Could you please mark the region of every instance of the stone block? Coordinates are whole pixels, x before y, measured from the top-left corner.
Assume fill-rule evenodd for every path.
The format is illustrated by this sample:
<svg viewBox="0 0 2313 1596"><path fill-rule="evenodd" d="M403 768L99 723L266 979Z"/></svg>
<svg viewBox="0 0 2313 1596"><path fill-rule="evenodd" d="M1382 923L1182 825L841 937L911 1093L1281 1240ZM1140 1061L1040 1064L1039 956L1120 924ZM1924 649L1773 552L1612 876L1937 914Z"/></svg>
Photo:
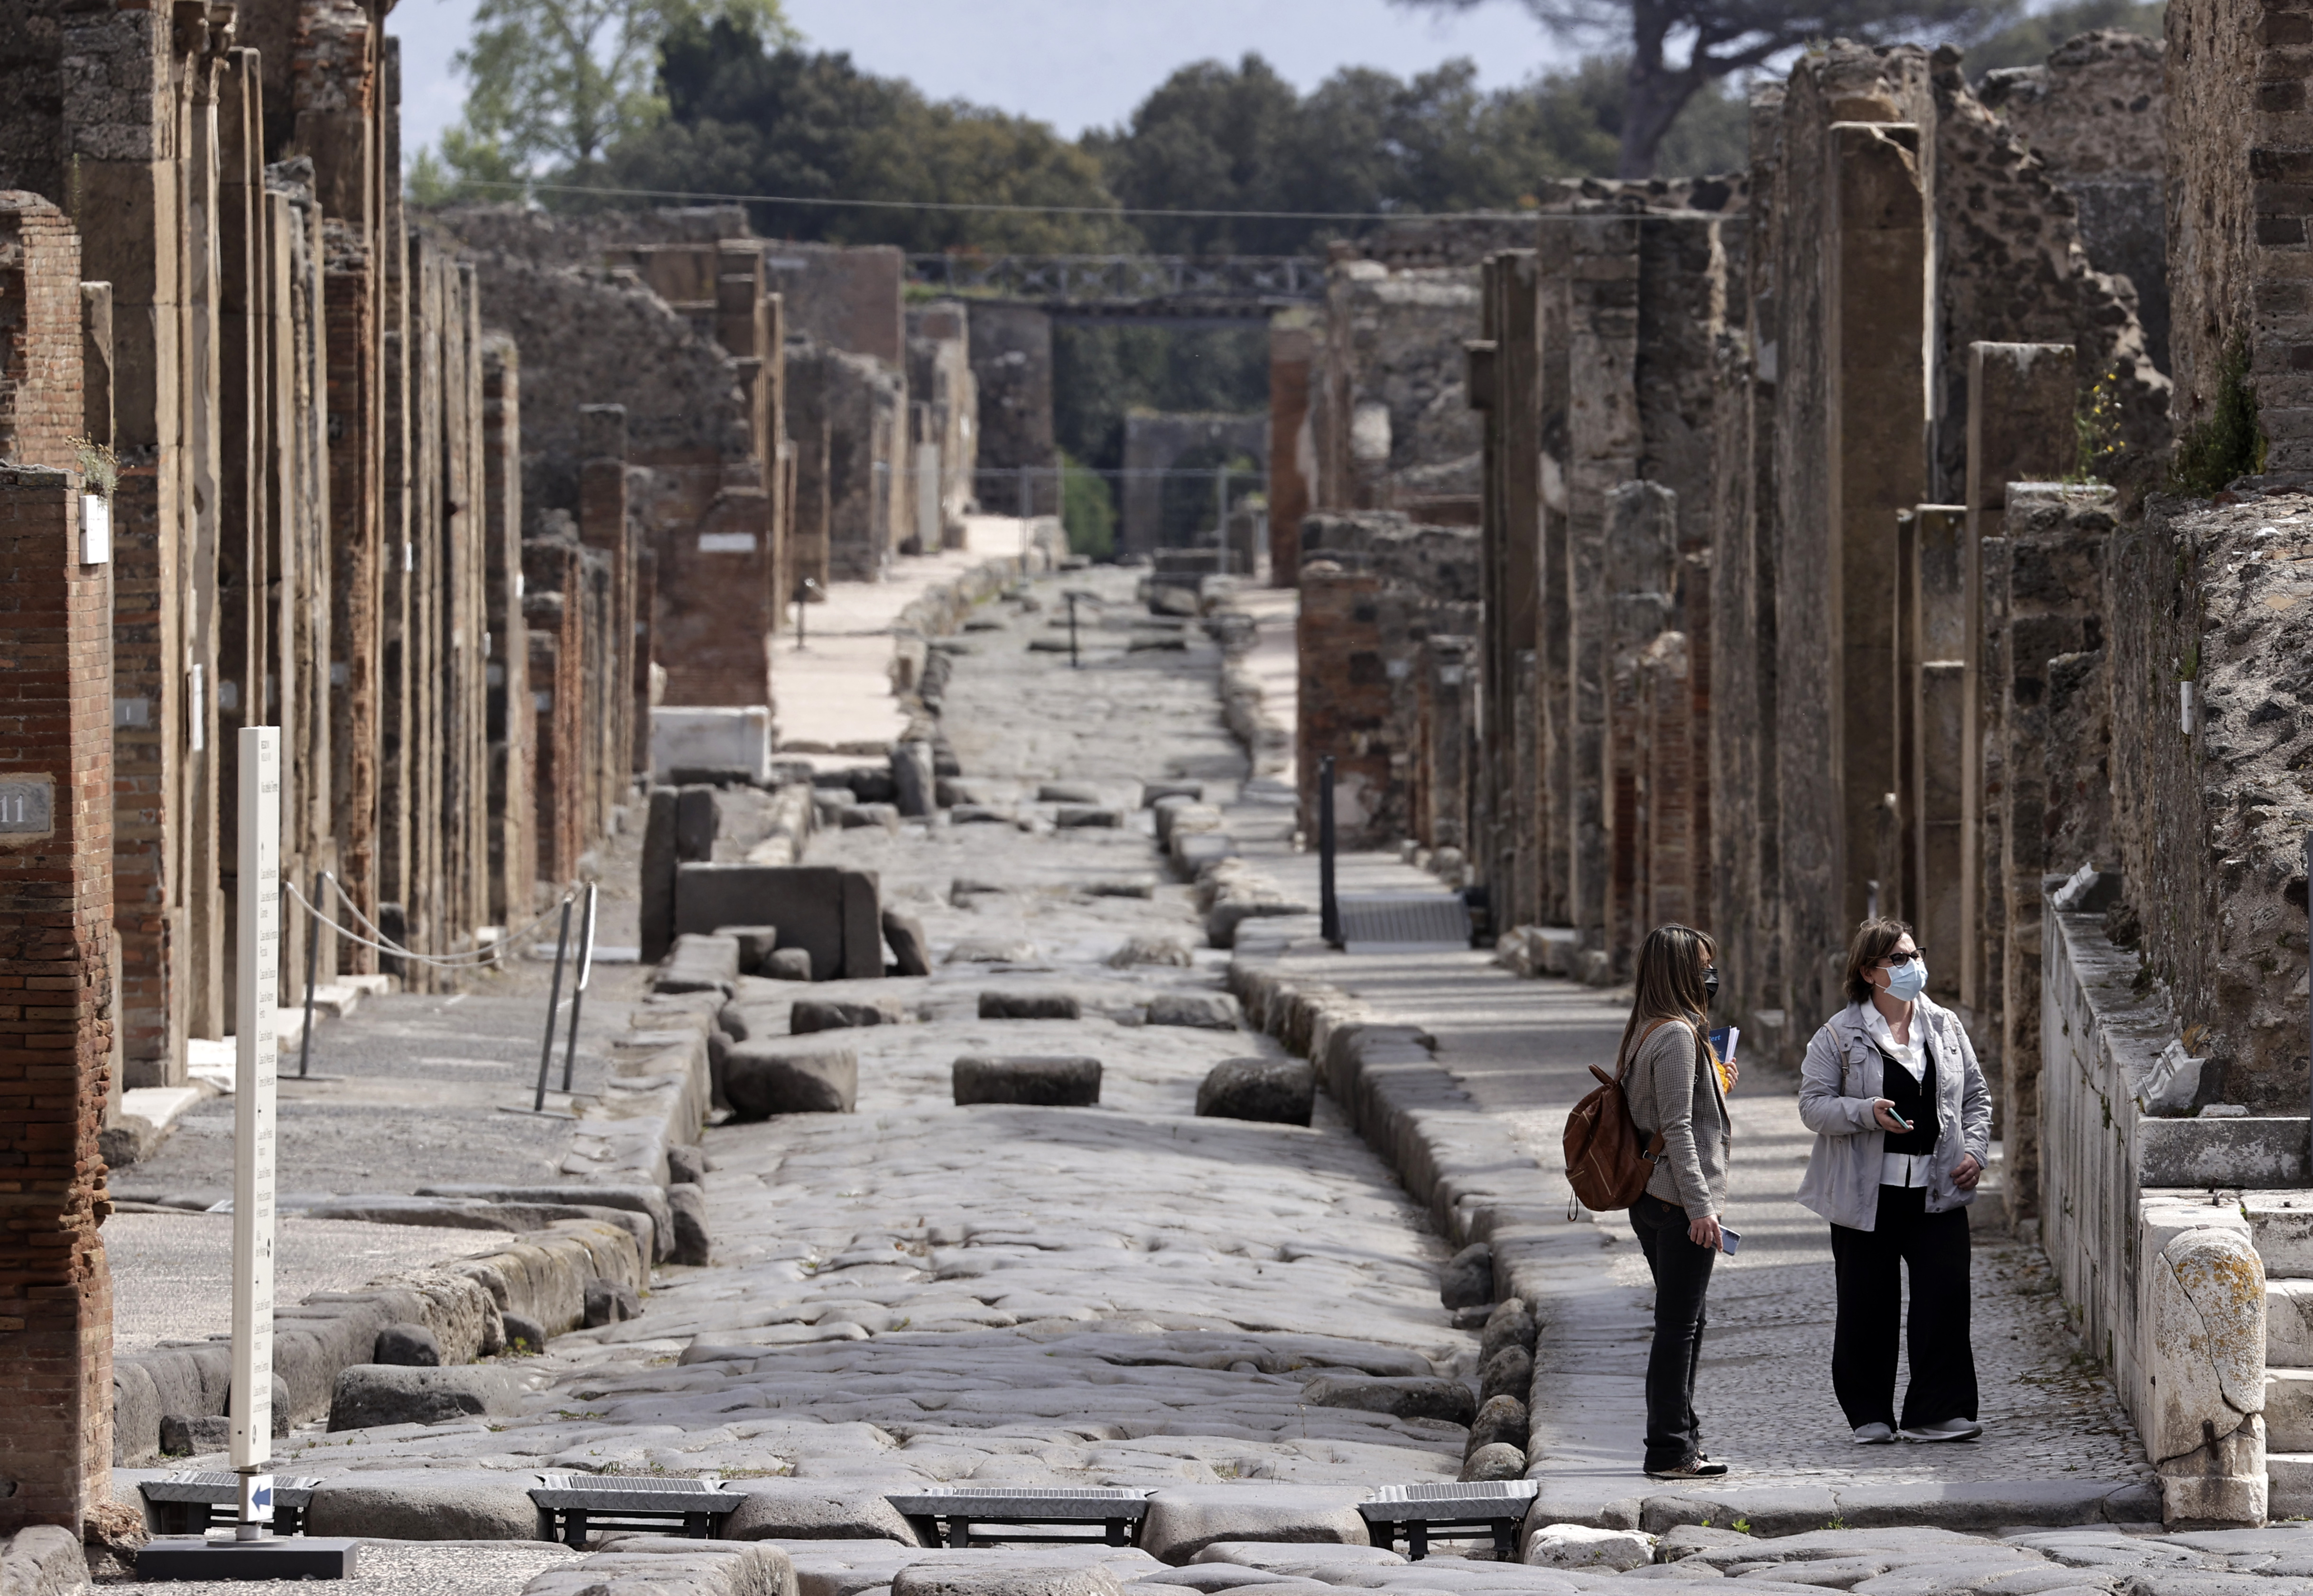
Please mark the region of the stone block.
<svg viewBox="0 0 2313 1596"><path fill-rule="evenodd" d="M648 797L639 867L639 956L646 964L655 964L664 959L673 939L673 896L677 860L675 837L679 794L676 788L660 786L653 788Z"/></svg>
<svg viewBox="0 0 2313 1596"><path fill-rule="evenodd" d="M1123 1586L1115 1574L1098 1566L1045 1566L1015 1564L1009 1557L993 1563L981 1558L970 1563L917 1563L901 1569L891 1583L891 1596L1122 1596Z"/></svg>
<svg viewBox="0 0 2313 1596"><path fill-rule="evenodd" d="M509 1311L502 1315L503 1339L507 1351L536 1353L544 1350L550 1335L541 1322L527 1315Z"/></svg>
<svg viewBox="0 0 2313 1596"><path fill-rule="evenodd" d="M1203 783L1179 781L1144 782L1141 788L1140 807L1154 809L1163 799L1174 798L1197 804L1203 802L1205 788Z"/></svg>
<svg viewBox="0 0 2313 1596"><path fill-rule="evenodd" d="M1306 1062L1290 1059L1243 1058L1225 1060L1210 1070L1198 1090L1195 1112L1200 1116L1301 1126L1309 1125L1314 1109L1315 1078L1314 1068Z"/></svg>
<svg viewBox="0 0 2313 1596"><path fill-rule="evenodd" d="M1057 804L1097 805L1103 802L1100 788L1094 783L1061 781L1039 784L1036 802Z"/></svg>
<svg viewBox="0 0 2313 1596"><path fill-rule="evenodd" d="M1077 804L1063 804L1057 808L1054 816L1054 827L1062 829L1121 829L1123 823L1122 812L1114 809Z"/></svg>
<svg viewBox="0 0 2313 1596"><path fill-rule="evenodd" d="M986 805L958 803L950 810L951 824L956 826L988 824L1016 825L1016 816L1009 811Z"/></svg>
<svg viewBox="0 0 2313 1596"><path fill-rule="evenodd" d="M2268 1279L2266 1285L2266 1361L2269 1372L2274 1368L2313 1369L2313 1279ZM2268 1258L2268 1270L2273 1266Z"/></svg>
<svg viewBox="0 0 2313 1596"><path fill-rule="evenodd" d="M1500 1393L1483 1399L1471 1425L1470 1452L1496 1443L1510 1445L1523 1452L1530 1439L1527 1406L1520 1397Z"/></svg>
<svg viewBox="0 0 2313 1596"><path fill-rule="evenodd" d="M1534 1358L1523 1346L1510 1346L1501 1348L1482 1364L1480 1399L1482 1403L1505 1399L1525 1401L1529 1394L1534 1377Z"/></svg>
<svg viewBox="0 0 2313 1596"><path fill-rule="evenodd" d="M378 1331L374 1343L372 1361L374 1364L418 1367L439 1367L443 1362L440 1346L432 1330L423 1324L404 1323L390 1324Z"/></svg>
<svg viewBox="0 0 2313 1596"><path fill-rule="evenodd" d="M1240 1028L1242 1016L1236 999L1226 994L1193 993L1159 993L1151 998L1147 1012L1148 1023L1156 1026L1173 1026L1235 1031Z"/></svg>
<svg viewBox="0 0 2313 1596"><path fill-rule="evenodd" d="M585 1283L582 1328L594 1329L635 1319L642 1313L638 1293L630 1286L620 1282L597 1277Z"/></svg>
<svg viewBox="0 0 2313 1596"><path fill-rule="evenodd" d="M1466 1483L1519 1479L1523 1478L1526 1465L1526 1455L1520 1445L1497 1442L1473 1448L1465 1457L1459 1478Z"/></svg>
<svg viewBox="0 0 2313 1596"><path fill-rule="evenodd" d="M526 1384L519 1371L494 1365L465 1365L440 1368L356 1364L339 1371L333 1383L328 1427L332 1432L407 1423L429 1424L466 1416L496 1416L517 1413Z"/></svg>
<svg viewBox="0 0 2313 1596"><path fill-rule="evenodd" d="M1508 1346L1521 1346L1530 1353L1534 1350L1538 1332L1537 1322L1522 1300L1513 1297L1496 1304L1489 1317L1482 1336L1480 1362L1482 1368L1498 1352Z"/></svg>
<svg viewBox="0 0 2313 1596"><path fill-rule="evenodd" d="M933 815L938 804L932 745L918 741L894 744L891 757L891 776L897 814L909 818L926 818Z"/></svg>
<svg viewBox="0 0 2313 1596"><path fill-rule="evenodd" d="M878 829L893 834L898 831L902 812L894 805L879 803L857 803L841 811L839 817L839 828L842 829Z"/></svg>
<svg viewBox="0 0 2313 1596"><path fill-rule="evenodd" d="M798 999L790 1008L790 1034L801 1036L816 1032L899 1023L906 1018L902 1005L893 997L865 999Z"/></svg>
<svg viewBox="0 0 2313 1596"><path fill-rule="evenodd" d="M190 1456L222 1451L231 1443L231 1420L227 1415L170 1415L163 1416L160 1422L160 1450L164 1456Z"/></svg>
<svg viewBox="0 0 2313 1596"><path fill-rule="evenodd" d="M764 962L760 973L764 978L804 982L814 979L811 955L807 950L799 947L776 950Z"/></svg>
<svg viewBox="0 0 2313 1596"><path fill-rule="evenodd" d="M978 998L978 1017L982 1020L1076 1021L1081 1018L1081 1002L1075 995L1000 992L982 992Z"/></svg>
<svg viewBox="0 0 2313 1596"><path fill-rule="evenodd" d="M705 1175L710 1166L704 1151L693 1145L677 1145L669 1148L667 1156L671 1182L676 1184L703 1185ZM669 1198L672 1204L673 1195L670 1190Z"/></svg>
<svg viewBox="0 0 2313 1596"><path fill-rule="evenodd" d="M733 1482L747 1500L730 1518L724 1534L732 1540L884 1541L912 1548L921 1544L912 1527L877 1491L884 1484L896 1489L902 1482L845 1479L752 1478Z"/></svg>
<svg viewBox="0 0 2313 1596"><path fill-rule="evenodd" d="M1127 942L1106 960L1111 968L1125 969L1151 965L1191 969L1195 964L1195 950L1186 939L1175 936L1135 935Z"/></svg>
<svg viewBox="0 0 2313 1596"><path fill-rule="evenodd" d="M1587 1569L1596 1572L1621 1573L1650 1565L1654 1557L1656 1537L1640 1530L1600 1529L1571 1524L1552 1524L1542 1527L1528 1538L1521 1561L1534 1566Z"/></svg>
<svg viewBox="0 0 2313 1596"><path fill-rule="evenodd" d="M1451 1309L1483 1306L1495 1301L1491 1252L1485 1243L1475 1243L1459 1251L1441 1270L1440 1294L1445 1306Z"/></svg>
<svg viewBox="0 0 2313 1596"><path fill-rule="evenodd" d="M444 1469L359 1470L329 1478L314 1489L305 1520L306 1533L317 1536L355 1536L376 1539L535 1541L538 1517L526 1488L535 1483L528 1475L499 1471Z"/></svg>
<svg viewBox="0 0 2313 1596"><path fill-rule="evenodd" d="M711 1242L707 1200L702 1186L679 1182L669 1186L666 1193L673 1223L674 1244L671 1256L674 1263L697 1267L707 1266L711 1260Z"/></svg>
<svg viewBox="0 0 2313 1596"><path fill-rule="evenodd" d="M989 1104L1080 1107L1096 1106L1100 1099L1102 1063L1093 1057L969 1056L956 1059L952 1067L952 1092L955 1105Z"/></svg>
<svg viewBox="0 0 2313 1596"><path fill-rule="evenodd" d="M903 977L923 977L930 975L929 943L919 918L888 908L881 916L884 938L891 956L892 972Z"/></svg>
<svg viewBox="0 0 2313 1596"><path fill-rule="evenodd" d="M1325 1543L1369 1548L1370 1536L1356 1505L1368 1494L1365 1486L1306 1486L1242 1482L1226 1486L1192 1486L1158 1491L1150 1497L1139 1541L1141 1547L1168 1565L1182 1565L1210 1551L1217 1554L1207 1560L1243 1562L1235 1543Z"/></svg>
<svg viewBox="0 0 2313 1596"><path fill-rule="evenodd" d="M721 928L719 934L730 936L737 941L740 951L739 970L742 975L761 976L771 954L777 951L778 932L777 925L734 925Z"/></svg>
<svg viewBox="0 0 2313 1596"><path fill-rule="evenodd" d="M752 1121L788 1113L854 1111L857 1083L857 1055L853 1048L770 1039L741 1042L731 1048L726 1073L726 1087L735 1118Z"/></svg>
<svg viewBox="0 0 2313 1596"><path fill-rule="evenodd" d="M651 710L650 745L651 768L662 779L679 770L737 770L757 784L769 782L774 742L770 709L767 706L657 706Z"/></svg>
<svg viewBox="0 0 2313 1596"><path fill-rule="evenodd" d="M678 788L674 828L675 857L678 864L711 862L720 824L714 786L695 784Z"/></svg>
<svg viewBox="0 0 2313 1596"><path fill-rule="evenodd" d="M717 932L726 926L777 925L779 949L801 948L810 953L814 979L870 978L883 974L877 879L871 873L824 867L705 864L678 865L675 895L675 927L677 934Z"/></svg>
<svg viewBox="0 0 2313 1596"><path fill-rule="evenodd" d="M1477 1402L1466 1385L1458 1379L1328 1375L1306 1382L1303 1398L1309 1405L1388 1414L1403 1419L1424 1419L1468 1427L1476 1416Z"/></svg>
<svg viewBox="0 0 2313 1596"><path fill-rule="evenodd" d="M2212 1227L2180 1232L2146 1264L2150 1329L2145 1351L2150 1413L2141 1416L2147 1450L2159 1471L2166 1521L2260 1524L2267 1513L2264 1411L2265 1401L2264 1271L2254 1246L2238 1229Z"/></svg>
<svg viewBox="0 0 2313 1596"><path fill-rule="evenodd" d="M727 996L735 987L739 974L740 949L735 937L693 933L678 935L672 951L653 982L653 991L672 995L717 991Z"/></svg>

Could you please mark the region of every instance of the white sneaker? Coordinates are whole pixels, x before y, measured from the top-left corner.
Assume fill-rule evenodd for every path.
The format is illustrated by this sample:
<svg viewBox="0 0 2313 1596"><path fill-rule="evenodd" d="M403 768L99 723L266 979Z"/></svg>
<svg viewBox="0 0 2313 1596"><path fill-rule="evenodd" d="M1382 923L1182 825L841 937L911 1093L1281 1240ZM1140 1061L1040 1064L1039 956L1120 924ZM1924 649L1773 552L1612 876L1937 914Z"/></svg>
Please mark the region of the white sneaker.
<svg viewBox="0 0 2313 1596"><path fill-rule="evenodd" d="M1874 1422L1855 1427L1852 1433L1853 1443L1858 1445L1871 1445L1891 1443L1896 1439L1895 1432L1887 1424Z"/></svg>
<svg viewBox="0 0 2313 1596"><path fill-rule="evenodd" d="M1975 1420L1961 1417L1954 1417L1930 1425L1904 1427L1900 1433L1905 1440L1919 1442L1940 1442L1971 1440L1982 1435L1983 1426Z"/></svg>

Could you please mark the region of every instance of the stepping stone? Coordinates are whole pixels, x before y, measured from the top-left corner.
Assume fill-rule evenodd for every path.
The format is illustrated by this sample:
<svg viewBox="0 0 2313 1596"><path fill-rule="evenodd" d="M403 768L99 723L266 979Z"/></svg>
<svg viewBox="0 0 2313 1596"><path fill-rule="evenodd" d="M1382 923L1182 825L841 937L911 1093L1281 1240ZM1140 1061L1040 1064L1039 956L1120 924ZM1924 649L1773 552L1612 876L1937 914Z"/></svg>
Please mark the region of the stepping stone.
<svg viewBox="0 0 2313 1596"><path fill-rule="evenodd" d="M1309 1405L1386 1414L1403 1419L1425 1419L1466 1426L1474 1421L1477 1403L1467 1386L1459 1380L1330 1375L1313 1380L1304 1386L1303 1398Z"/></svg>
<svg viewBox="0 0 2313 1596"><path fill-rule="evenodd" d="M763 962L758 972L762 978L770 979L808 982L813 979L812 957L808 950L802 948L776 949Z"/></svg>
<svg viewBox="0 0 2313 1596"><path fill-rule="evenodd" d="M440 1367L443 1361L438 1341L432 1329L423 1324L403 1322L386 1325L374 1337L371 1362L376 1364L417 1367Z"/></svg>
<svg viewBox="0 0 2313 1596"><path fill-rule="evenodd" d="M518 1413L527 1383L520 1369L488 1364L428 1368L363 1364L339 1370L333 1383L328 1429L334 1432L400 1424L427 1424L471 1416L495 1416Z"/></svg>
<svg viewBox="0 0 2313 1596"><path fill-rule="evenodd" d="M839 811L840 827L843 829L879 828L890 832L897 832L901 820L901 810L892 803L860 803Z"/></svg>
<svg viewBox="0 0 2313 1596"><path fill-rule="evenodd" d="M1085 885L1083 890L1094 897L1127 898L1145 899L1152 899L1157 883L1154 877L1131 877L1095 881Z"/></svg>
<svg viewBox="0 0 2313 1596"><path fill-rule="evenodd" d="M785 1113L850 1113L856 1107L858 1057L853 1048L778 1039L739 1042L729 1048L724 1090L738 1119L759 1120Z"/></svg>
<svg viewBox="0 0 2313 1596"><path fill-rule="evenodd" d="M1024 939L966 938L954 944L945 957L944 963L1028 964L1036 960L1039 952L1034 943Z"/></svg>
<svg viewBox="0 0 2313 1596"><path fill-rule="evenodd" d="M740 973L747 975L761 975L766 962L778 949L778 927L774 925L725 926L718 934L737 939L740 951L739 965Z"/></svg>
<svg viewBox="0 0 2313 1596"><path fill-rule="evenodd" d="M930 958L928 940L920 919L894 909L885 909L882 916L882 927L885 942L890 951L894 972L901 977L922 977L930 974Z"/></svg>
<svg viewBox="0 0 2313 1596"><path fill-rule="evenodd" d="M1169 797L1183 798L1193 802L1202 802L1205 791L1204 783L1179 781L1144 782L1141 791L1140 807L1154 808L1160 800Z"/></svg>
<svg viewBox="0 0 2313 1596"><path fill-rule="evenodd" d="M952 825L994 824L1012 825L1016 823L1016 817L1011 811L983 805L960 803L951 808L950 814Z"/></svg>
<svg viewBox="0 0 2313 1596"><path fill-rule="evenodd" d="M1473 1450L1465 1460L1460 1478L1463 1482L1484 1482L1519 1479L1523 1477L1526 1465L1526 1453L1517 1446L1504 1443L1491 1443Z"/></svg>
<svg viewBox="0 0 2313 1596"><path fill-rule="evenodd" d="M1126 969L1142 966L1194 967L1194 949L1183 937L1133 936L1106 960L1112 968Z"/></svg>
<svg viewBox="0 0 2313 1596"><path fill-rule="evenodd" d="M1095 784L1077 782L1053 782L1040 785L1037 794L1037 802L1053 803L1098 805L1102 800L1101 793Z"/></svg>
<svg viewBox="0 0 2313 1596"><path fill-rule="evenodd" d="M1200 1116L1262 1122L1307 1126L1314 1111L1315 1082L1314 1067L1303 1061L1242 1058L1225 1060L1211 1070L1199 1088L1195 1112Z"/></svg>
<svg viewBox="0 0 2313 1596"><path fill-rule="evenodd" d="M1225 994L1165 993L1151 997L1148 1011L1148 1024L1157 1026L1177 1026L1235 1031L1239 1029L1239 1012L1236 998Z"/></svg>
<svg viewBox="0 0 2313 1596"><path fill-rule="evenodd" d="M821 1031L901 1023L905 1014L896 998L867 999L798 999L790 1012L789 1034L799 1036Z"/></svg>
<svg viewBox="0 0 2313 1596"><path fill-rule="evenodd" d="M653 990L665 994L719 991L727 996L734 989L739 973L740 944L734 936L692 933L679 936L664 966L653 981Z"/></svg>
<svg viewBox="0 0 2313 1596"><path fill-rule="evenodd" d="M1054 827L1063 829L1121 829L1123 823L1122 812L1112 809L1064 803L1055 811Z"/></svg>
<svg viewBox="0 0 2313 1596"><path fill-rule="evenodd" d="M1087 1057L971 1056L957 1058L952 1067L952 1092L957 1106L987 1103L1079 1107L1094 1106L1099 1102L1102 1065L1098 1059Z"/></svg>
<svg viewBox="0 0 2313 1596"><path fill-rule="evenodd" d="M1449 1309L1472 1308L1491 1303L1495 1299L1491 1249L1481 1241L1464 1249L1449 1261L1441 1273L1440 1294L1443 1305Z"/></svg>
<svg viewBox="0 0 2313 1596"><path fill-rule="evenodd" d="M1492 1443L1506 1443L1523 1451L1530 1438L1528 1410L1525 1402L1512 1395L1499 1395L1483 1400L1471 1426L1471 1452Z"/></svg>
<svg viewBox="0 0 2313 1596"><path fill-rule="evenodd" d="M987 1020L1076 1021L1082 1017L1081 1001L1074 995L991 992L981 992L978 1003L978 1018Z"/></svg>

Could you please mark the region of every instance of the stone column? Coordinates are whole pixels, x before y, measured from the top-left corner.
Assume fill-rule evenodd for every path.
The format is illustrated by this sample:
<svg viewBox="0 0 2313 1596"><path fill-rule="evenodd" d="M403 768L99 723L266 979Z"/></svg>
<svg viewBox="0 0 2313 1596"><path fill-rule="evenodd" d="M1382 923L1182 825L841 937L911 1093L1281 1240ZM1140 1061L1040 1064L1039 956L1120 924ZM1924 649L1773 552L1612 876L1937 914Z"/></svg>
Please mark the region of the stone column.
<svg viewBox="0 0 2313 1596"><path fill-rule="evenodd" d="M1631 480L1606 496L1604 537L1608 688L1605 699L1603 736L1606 778L1604 951L1612 974L1626 978L1648 926L1649 810L1643 785L1655 758L1645 700L1649 653L1674 625L1677 555L1676 495L1656 484ZM1681 648L1678 674L1683 683L1685 665Z"/></svg>
<svg viewBox="0 0 2313 1596"><path fill-rule="evenodd" d="M1897 740L1890 712L1895 702L1896 515L1925 496L1927 373L1921 329L1925 324L1929 236L1916 126L1842 122L1831 126L1826 307L1829 555L1834 563L1833 613L1825 618L1839 642L1830 654L1839 848L1823 956L1835 957L1871 899L1883 857L1892 858L1895 814L1888 804L1898 781ZM1880 881L1879 900L1892 901L1898 883Z"/></svg>
<svg viewBox="0 0 2313 1596"><path fill-rule="evenodd" d="M1515 730L1499 744L1511 758L1497 794L1497 812L1510 829L1507 877L1493 888L1497 928L1536 923L1542 911L1543 838L1554 829L1560 811L1537 768L1540 742L1536 694L1514 690L1521 674L1536 672L1542 566L1541 327L1538 256L1532 250L1501 252L1489 262L1485 299L1495 349L1495 425L1500 444L1491 461L1494 502L1500 522L1495 605L1499 610L1500 681L1513 689L1499 696L1500 705L1517 717Z"/></svg>
<svg viewBox="0 0 2313 1596"><path fill-rule="evenodd" d="M10 1418L0 1429L0 1532L43 1522L74 1530L110 1502L112 1300L99 1224L109 1211L98 1142L111 1056L111 566L78 564L81 495L70 472L32 464L0 464L0 1384ZM78 409L78 327L57 343L70 353L50 391ZM59 299L75 295L77 269L62 275Z"/></svg>
<svg viewBox="0 0 2313 1596"><path fill-rule="evenodd" d="M1309 559L1302 568L1297 638L1299 677L1296 750L1302 830L1311 838L1317 837L1318 761L1327 754L1334 757L1336 833L1342 849L1377 846L1387 839L1370 832L1391 782L1390 760L1383 730L1390 716L1392 691L1382 661L1378 602L1383 583L1370 573L1348 571L1331 559Z"/></svg>
<svg viewBox="0 0 2313 1596"><path fill-rule="evenodd" d="M610 564L611 583L604 681L619 685L605 706L599 811L604 815L621 800L634 763L630 658L634 634L633 554L628 524L626 410L620 405L580 406L579 536L586 546L602 553Z"/></svg>
<svg viewBox="0 0 2313 1596"><path fill-rule="evenodd" d="M486 710L490 744L489 851L491 873L488 910L495 924L506 928L525 922L532 912L536 859L532 762L535 717L529 710L528 645L523 600L519 351L509 338L487 339L483 347L484 533L486 596L489 640Z"/></svg>
<svg viewBox="0 0 2313 1596"><path fill-rule="evenodd" d="M2003 537L2007 485L2012 481L2054 481L2067 474L2077 451L2075 353L2070 345L1975 343L1969 347L1965 605L1967 631L1964 652L1963 725L1960 1005L1980 1048L1989 1045L1991 1065L1997 1068L2005 920L2004 890L1998 863L2003 848L1994 791L2007 785L1996 760L2006 738L2000 723L2002 703L1990 685L2003 668L1993 656L2001 630L1989 617L1985 560L2003 556L1987 543Z"/></svg>
<svg viewBox="0 0 2313 1596"><path fill-rule="evenodd" d="M1269 448L1271 585L1288 588L1297 585L1301 522L1312 507L1315 443L1310 416L1312 375L1317 361L1318 334L1307 311L1288 311L1271 319L1270 346L1270 438Z"/></svg>
<svg viewBox="0 0 2313 1596"><path fill-rule="evenodd" d="M1898 686L1906 707L1909 743L1905 812L1910 855L1904 907L1920 944L1939 951L1930 964L1930 993L1941 1002L1957 1001L1965 942L1962 899L1964 816L1963 812L1966 623L1966 513L1958 505L1922 505L1912 514L1907 605L1902 619L1907 639L1908 680Z"/></svg>

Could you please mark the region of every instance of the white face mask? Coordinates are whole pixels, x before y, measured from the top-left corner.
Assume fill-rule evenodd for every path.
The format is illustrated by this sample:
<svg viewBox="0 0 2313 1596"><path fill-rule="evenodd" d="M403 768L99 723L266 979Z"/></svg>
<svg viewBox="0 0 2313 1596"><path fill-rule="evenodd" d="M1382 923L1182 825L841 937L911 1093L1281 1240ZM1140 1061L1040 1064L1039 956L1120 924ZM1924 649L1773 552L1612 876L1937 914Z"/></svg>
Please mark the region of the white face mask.
<svg viewBox="0 0 2313 1596"><path fill-rule="evenodd" d="M1890 996L1900 1002L1910 1002L1921 995L1927 982L1928 972L1922 957L1914 956L1909 961L1888 971L1889 980L1886 990Z"/></svg>

